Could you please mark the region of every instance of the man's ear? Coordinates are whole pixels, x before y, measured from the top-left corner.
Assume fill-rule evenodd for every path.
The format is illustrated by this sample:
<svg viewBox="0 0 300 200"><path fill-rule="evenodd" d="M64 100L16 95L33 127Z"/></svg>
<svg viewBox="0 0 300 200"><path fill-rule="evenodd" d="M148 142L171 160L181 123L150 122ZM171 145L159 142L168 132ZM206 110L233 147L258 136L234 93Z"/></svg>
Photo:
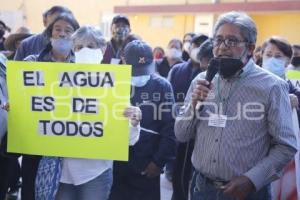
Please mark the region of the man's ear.
<svg viewBox="0 0 300 200"><path fill-rule="evenodd" d="M248 56L251 57L254 55L255 45L256 44L248 44Z"/></svg>

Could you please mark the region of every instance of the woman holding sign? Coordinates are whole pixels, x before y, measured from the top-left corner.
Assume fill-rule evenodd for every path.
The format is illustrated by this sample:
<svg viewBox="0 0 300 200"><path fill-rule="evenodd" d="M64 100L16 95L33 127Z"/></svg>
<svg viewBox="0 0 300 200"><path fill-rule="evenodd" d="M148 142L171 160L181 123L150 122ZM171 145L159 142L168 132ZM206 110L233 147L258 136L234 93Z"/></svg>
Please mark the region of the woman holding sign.
<svg viewBox="0 0 300 200"><path fill-rule="evenodd" d="M60 200L80 200L84 199L93 200L103 200L108 199L112 183L112 165L113 161L109 160L98 160L90 159L68 158L43 157L39 165L36 181L36 199L45 199L49 200L53 199ZM95 64L100 64L102 60L106 47L106 42L100 30L89 26L83 26L76 31L72 37L73 41L76 63ZM130 119L130 133L129 144L132 145L136 143L139 138L141 114L140 108L131 106L124 110L124 116Z"/></svg>
<svg viewBox="0 0 300 200"><path fill-rule="evenodd" d="M50 41L44 50L42 50L40 54L36 55L31 55L24 59L26 61L51 62L75 62L75 57L73 51L72 52L73 43L71 39L72 34L79 28L79 24L73 15L65 13L57 16L45 31ZM21 195L22 199L34 199L35 194L34 193L35 179L40 159L40 157L38 156L24 155L22 161L22 186Z"/></svg>

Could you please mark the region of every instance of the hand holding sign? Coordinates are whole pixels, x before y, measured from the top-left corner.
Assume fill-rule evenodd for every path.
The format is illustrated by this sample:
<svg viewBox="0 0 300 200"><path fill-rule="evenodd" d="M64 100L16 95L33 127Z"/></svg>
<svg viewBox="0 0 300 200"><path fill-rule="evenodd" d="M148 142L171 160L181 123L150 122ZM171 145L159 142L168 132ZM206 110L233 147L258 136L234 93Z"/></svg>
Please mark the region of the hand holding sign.
<svg viewBox="0 0 300 200"><path fill-rule="evenodd" d="M135 127L137 126L142 118L142 113L139 107L131 106L130 106L126 108L123 114L124 114L124 116L128 118L129 120L130 118L131 125Z"/></svg>

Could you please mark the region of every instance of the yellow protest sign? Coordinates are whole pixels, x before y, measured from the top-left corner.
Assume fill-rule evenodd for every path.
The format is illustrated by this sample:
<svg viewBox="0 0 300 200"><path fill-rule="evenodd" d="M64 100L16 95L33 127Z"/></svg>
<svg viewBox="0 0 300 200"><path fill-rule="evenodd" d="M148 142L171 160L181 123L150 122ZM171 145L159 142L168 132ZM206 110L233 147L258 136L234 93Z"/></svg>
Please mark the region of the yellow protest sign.
<svg viewBox="0 0 300 200"><path fill-rule="evenodd" d="M287 78L291 80L300 80L300 71L294 70L288 70L287 73Z"/></svg>
<svg viewBox="0 0 300 200"><path fill-rule="evenodd" d="M290 80L294 86L297 86L295 87L300 88L300 71L294 70L288 70L286 75L288 80Z"/></svg>
<svg viewBox="0 0 300 200"><path fill-rule="evenodd" d="M7 76L10 107L8 121L8 151L18 153L65 157L118 160L128 160L128 142L129 122L123 115L123 111L130 103L130 90L131 66L78 64L66 63L26 62L11 61L7 63Z"/></svg>

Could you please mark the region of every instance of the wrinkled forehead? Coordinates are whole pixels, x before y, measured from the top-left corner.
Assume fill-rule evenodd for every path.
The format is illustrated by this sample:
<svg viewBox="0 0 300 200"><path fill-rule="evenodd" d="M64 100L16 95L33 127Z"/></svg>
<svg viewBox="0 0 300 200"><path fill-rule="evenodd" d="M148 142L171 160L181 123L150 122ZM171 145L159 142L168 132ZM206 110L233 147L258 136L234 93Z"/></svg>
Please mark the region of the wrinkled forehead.
<svg viewBox="0 0 300 200"><path fill-rule="evenodd" d="M215 31L214 36L214 37L223 38L231 38L240 39L238 40L244 39L243 35L242 34L242 28L239 26L234 24L226 23L222 25Z"/></svg>

